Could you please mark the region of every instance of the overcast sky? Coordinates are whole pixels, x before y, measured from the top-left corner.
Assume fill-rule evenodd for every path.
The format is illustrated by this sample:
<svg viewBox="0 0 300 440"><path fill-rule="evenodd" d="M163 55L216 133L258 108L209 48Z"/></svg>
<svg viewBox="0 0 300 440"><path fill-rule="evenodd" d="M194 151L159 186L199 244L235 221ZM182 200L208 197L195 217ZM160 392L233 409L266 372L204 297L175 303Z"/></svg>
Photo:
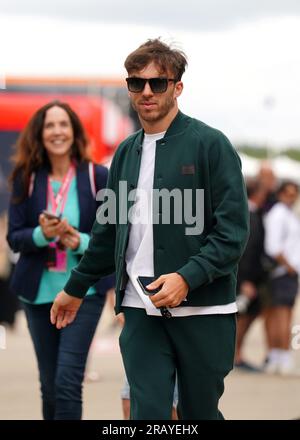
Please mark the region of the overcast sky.
<svg viewBox="0 0 300 440"><path fill-rule="evenodd" d="M166 42L174 42L187 53L189 66L183 78L185 87L179 103L182 110L225 132L233 142L273 143L281 147L300 143L300 53L299 49L300 33L300 0L151 0L151 2L114 0L105 1L97 0L0 0L0 38L1 44L0 75L62 76L87 76L92 75L125 77L123 63L127 54L148 38L162 37Z"/></svg>
<svg viewBox="0 0 300 440"><path fill-rule="evenodd" d="M17 14L37 14L58 17L70 20L75 19L91 21L101 21L107 23L130 23L154 26L163 26L167 28L189 30L197 30L218 29L235 25L258 18L292 16L300 14L300 0L150 0L146 1L138 0L0 0L0 12Z"/></svg>

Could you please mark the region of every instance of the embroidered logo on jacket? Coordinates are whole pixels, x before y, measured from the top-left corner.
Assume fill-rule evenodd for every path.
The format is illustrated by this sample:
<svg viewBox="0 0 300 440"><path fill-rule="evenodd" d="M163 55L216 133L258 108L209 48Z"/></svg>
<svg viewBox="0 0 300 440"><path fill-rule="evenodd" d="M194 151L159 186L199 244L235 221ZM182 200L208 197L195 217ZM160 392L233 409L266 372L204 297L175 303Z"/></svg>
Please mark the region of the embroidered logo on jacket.
<svg viewBox="0 0 300 440"><path fill-rule="evenodd" d="M182 168L181 173L184 175L194 175L195 173L195 165L183 165Z"/></svg>

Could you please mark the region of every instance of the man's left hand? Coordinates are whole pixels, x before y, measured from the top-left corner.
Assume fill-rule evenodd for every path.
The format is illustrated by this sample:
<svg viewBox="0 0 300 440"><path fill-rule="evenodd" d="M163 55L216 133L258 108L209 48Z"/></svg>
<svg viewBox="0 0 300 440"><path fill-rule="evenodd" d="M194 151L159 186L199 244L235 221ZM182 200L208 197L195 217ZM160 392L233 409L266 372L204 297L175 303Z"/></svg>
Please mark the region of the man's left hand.
<svg viewBox="0 0 300 440"><path fill-rule="evenodd" d="M161 290L157 293L148 297L150 298L154 306L158 308L163 306L170 307L175 307L179 305L186 297L189 290L189 286L181 275L177 273L171 273L162 275L156 280L147 286L148 290L155 289L161 287Z"/></svg>

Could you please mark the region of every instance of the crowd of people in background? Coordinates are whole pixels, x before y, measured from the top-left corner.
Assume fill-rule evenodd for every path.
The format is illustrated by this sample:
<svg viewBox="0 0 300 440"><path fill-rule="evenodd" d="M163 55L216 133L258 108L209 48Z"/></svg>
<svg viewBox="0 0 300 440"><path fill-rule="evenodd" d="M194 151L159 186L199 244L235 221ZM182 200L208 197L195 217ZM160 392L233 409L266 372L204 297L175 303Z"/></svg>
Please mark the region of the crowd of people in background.
<svg viewBox="0 0 300 440"><path fill-rule="evenodd" d="M297 183L292 181L278 181L270 166L263 163L257 177L246 180L250 218L250 234L246 249L239 263L237 291L237 302L239 310L237 324L237 337L235 363L236 368L251 372L261 372L284 375L299 374L293 358L291 343L292 314L298 291L298 279L300 271L300 219L295 208L299 194L299 189ZM266 346L266 355L264 364L260 366L253 365L243 358L243 349L245 337L252 323L260 315L264 323Z"/></svg>

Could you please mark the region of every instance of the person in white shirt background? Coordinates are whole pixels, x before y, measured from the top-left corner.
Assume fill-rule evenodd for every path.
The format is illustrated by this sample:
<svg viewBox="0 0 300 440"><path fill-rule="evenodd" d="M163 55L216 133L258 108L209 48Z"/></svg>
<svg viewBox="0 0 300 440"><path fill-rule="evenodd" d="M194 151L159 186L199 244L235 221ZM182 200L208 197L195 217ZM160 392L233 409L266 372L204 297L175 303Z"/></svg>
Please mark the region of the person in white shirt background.
<svg viewBox="0 0 300 440"><path fill-rule="evenodd" d="M284 375L290 374L296 372L290 347L292 317L292 313L298 291L298 279L300 272L300 219L292 209L299 195L299 189L296 183L290 181L282 183L278 191L278 201L271 209L265 217L265 249L267 254L274 259L276 264L270 276L270 287L271 303L269 313L269 340L270 346L265 371L269 373L278 373Z"/></svg>

